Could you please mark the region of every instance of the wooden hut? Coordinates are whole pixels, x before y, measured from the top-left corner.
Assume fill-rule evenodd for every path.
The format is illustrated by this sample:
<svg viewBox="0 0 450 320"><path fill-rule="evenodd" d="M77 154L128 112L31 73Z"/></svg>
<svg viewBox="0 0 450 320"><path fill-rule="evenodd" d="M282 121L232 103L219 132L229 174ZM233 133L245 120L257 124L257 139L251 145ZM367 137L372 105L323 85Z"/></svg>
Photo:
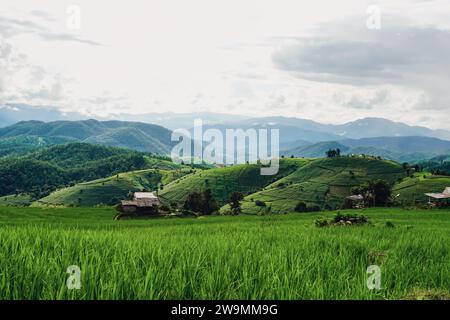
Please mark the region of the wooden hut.
<svg viewBox="0 0 450 320"><path fill-rule="evenodd" d="M158 197L151 192L135 192L132 200L122 200L121 202L120 211L127 213L146 214L153 214L158 212L157 208L161 203Z"/></svg>
<svg viewBox="0 0 450 320"><path fill-rule="evenodd" d="M425 193L426 197L427 195L429 200L428 202L429 204L433 203L431 201L432 198L438 200L438 201L444 199L448 202L448 199L450 199L450 187L446 187L442 193Z"/></svg>

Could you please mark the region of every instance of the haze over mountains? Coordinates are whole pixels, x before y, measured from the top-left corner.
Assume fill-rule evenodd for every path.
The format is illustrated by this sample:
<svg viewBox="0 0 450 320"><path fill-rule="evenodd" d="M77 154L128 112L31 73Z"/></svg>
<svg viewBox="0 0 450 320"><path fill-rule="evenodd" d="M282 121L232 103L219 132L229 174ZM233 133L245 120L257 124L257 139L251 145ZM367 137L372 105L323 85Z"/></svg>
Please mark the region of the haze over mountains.
<svg viewBox="0 0 450 320"><path fill-rule="evenodd" d="M280 148L283 154L288 156L293 155L301 157L322 157L329 148L340 148L343 154L363 154L374 155L398 161L425 160L437 156L450 154L450 132L445 130L433 130L425 127L413 126L380 118L366 118L339 125L325 124L306 119L282 117L265 117L253 118L213 113L180 114L170 113L150 113L142 115L121 114L118 118L125 121L112 120L102 121L91 119L84 119L83 115L76 113L67 114L52 108L38 108L26 105L7 105L0 108L0 155L17 154L38 147L69 142L81 142L129 148L135 150L163 154L168 154L175 143L170 140L171 130L179 128L191 129L195 119L203 119L204 129L212 128L219 129L225 133L225 129L258 129L263 128L280 130ZM138 119L139 122L129 120Z"/></svg>
<svg viewBox="0 0 450 320"><path fill-rule="evenodd" d="M326 151L330 149L340 149L341 154L361 154L379 156L386 159L394 160L399 162L420 161L427 160L442 155L450 154L450 141L427 137L415 136L409 136L405 137L382 137L355 139L348 139L337 141L332 141L320 142L313 144L309 144L289 149L282 150L282 154L286 156L306 157L310 158L323 157Z"/></svg>
<svg viewBox="0 0 450 320"><path fill-rule="evenodd" d="M250 118L245 116L209 112L191 113L176 113L170 112L137 114L120 113L106 117L87 116L76 112L63 112L55 108L49 107L37 107L24 104L7 104L0 107L0 127L8 126L16 123L22 121L38 120L48 122L62 120L86 120L94 118L98 120L116 120L140 122L158 124L172 130L179 128L189 128L193 126L194 119L201 118L205 124L218 123L229 121L243 120Z"/></svg>
<svg viewBox="0 0 450 320"><path fill-rule="evenodd" d="M409 125L381 118L365 118L342 124L335 125L331 124L323 124L312 120L288 117L256 117L208 112L190 113L178 113L168 112L158 113L134 114L120 113L104 118L84 115L74 112L67 113L51 107L37 107L24 104L7 104L0 107L0 127L4 127L21 121L36 120L48 122L60 120L86 120L93 118L100 120L111 120L136 121L160 125L171 130L179 128L191 128L195 119L202 119L205 125L220 124L225 127L278 127L287 131L293 128L304 130L297 133L295 140L325 141L323 137L340 139L349 138L354 139L385 136L425 136L438 138L450 141L450 130L433 130L425 127ZM310 139L306 139L303 133L310 133Z"/></svg>

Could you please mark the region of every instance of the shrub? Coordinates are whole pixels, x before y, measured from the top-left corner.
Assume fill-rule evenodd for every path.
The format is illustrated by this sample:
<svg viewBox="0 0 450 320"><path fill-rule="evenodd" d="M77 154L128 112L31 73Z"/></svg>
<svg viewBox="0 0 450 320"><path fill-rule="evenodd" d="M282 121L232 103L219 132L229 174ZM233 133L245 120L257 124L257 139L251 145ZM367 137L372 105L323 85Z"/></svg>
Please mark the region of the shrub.
<svg viewBox="0 0 450 320"><path fill-rule="evenodd" d="M231 214L233 215L237 215L241 213L241 202L239 201L243 200L243 196L242 193L238 192L234 192L230 194L229 205L231 210Z"/></svg>
<svg viewBox="0 0 450 320"><path fill-rule="evenodd" d="M319 218L315 221L315 225L318 227L334 226L353 225L359 225L369 223L368 219L366 216L354 214L341 214L339 211L334 217L333 219L329 220L328 220L324 218Z"/></svg>
<svg viewBox="0 0 450 320"><path fill-rule="evenodd" d="M256 200L255 203L255 205L261 207L265 207L266 205L266 203L265 202L260 200Z"/></svg>
<svg viewBox="0 0 450 320"><path fill-rule="evenodd" d="M325 227L329 225L331 223L325 218L321 217L317 219L316 218L315 225L317 227Z"/></svg>
<svg viewBox="0 0 450 320"><path fill-rule="evenodd" d="M171 211L169 207L166 205L161 205L160 208L160 210L164 211L169 212Z"/></svg>
<svg viewBox="0 0 450 320"><path fill-rule="evenodd" d="M363 224L368 223L368 217L363 215L353 214L342 214L338 212L333 219L334 224L351 224L349 225L358 224Z"/></svg>
<svg viewBox="0 0 450 320"><path fill-rule="evenodd" d="M388 221L386 221L385 226L386 227L390 228L394 228L396 226L392 223L394 222Z"/></svg>
<svg viewBox="0 0 450 320"><path fill-rule="evenodd" d="M307 206L305 202L301 201L299 201L295 207L295 212L307 212Z"/></svg>

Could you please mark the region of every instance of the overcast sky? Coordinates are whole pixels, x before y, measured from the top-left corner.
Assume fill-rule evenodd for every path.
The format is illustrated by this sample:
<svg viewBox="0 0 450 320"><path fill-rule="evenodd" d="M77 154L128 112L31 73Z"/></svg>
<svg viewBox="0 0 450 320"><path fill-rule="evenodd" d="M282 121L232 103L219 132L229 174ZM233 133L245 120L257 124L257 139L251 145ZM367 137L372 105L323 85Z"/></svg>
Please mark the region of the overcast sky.
<svg viewBox="0 0 450 320"><path fill-rule="evenodd" d="M99 116L115 113L176 112L212 111L260 116L267 115L280 115L311 119L321 122L340 123L368 116L382 117L411 124L450 129L450 0L318 0L310 1L288 0L134 0L130 1L76 0L0 0L0 104L15 103L52 106ZM367 28L367 20L374 21L374 11L366 12L370 5L377 5L381 12L380 29ZM81 10L78 26L76 7Z"/></svg>

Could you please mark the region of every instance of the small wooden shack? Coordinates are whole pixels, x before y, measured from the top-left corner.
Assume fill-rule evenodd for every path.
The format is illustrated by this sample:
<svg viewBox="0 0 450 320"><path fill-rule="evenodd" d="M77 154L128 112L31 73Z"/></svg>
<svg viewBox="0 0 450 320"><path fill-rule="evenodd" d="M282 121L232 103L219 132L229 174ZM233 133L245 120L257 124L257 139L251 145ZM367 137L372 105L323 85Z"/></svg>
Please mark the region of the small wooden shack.
<svg viewBox="0 0 450 320"><path fill-rule="evenodd" d="M449 198L450 200L450 187L446 187L442 193L425 193L426 196L428 196L429 201L428 201L431 205L431 198L438 200L445 199L447 202Z"/></svg>
<svg viewBox="0 0 450 320"><path fill-rule="evenodd" d="M151 192L135 192L132 200L122 200L120 208L121 211L127 213L146 214L150 214L157 213L157 208L161 203L158 197Z"/></svg>
<svg viewBox="0 0 450 320"><path fill-rule="evenodd" d="M364 197L360 194L356 195L347 196L346 199L350 204L351 202L351 207L356 209L359 208L364 208Z"/></svg>

